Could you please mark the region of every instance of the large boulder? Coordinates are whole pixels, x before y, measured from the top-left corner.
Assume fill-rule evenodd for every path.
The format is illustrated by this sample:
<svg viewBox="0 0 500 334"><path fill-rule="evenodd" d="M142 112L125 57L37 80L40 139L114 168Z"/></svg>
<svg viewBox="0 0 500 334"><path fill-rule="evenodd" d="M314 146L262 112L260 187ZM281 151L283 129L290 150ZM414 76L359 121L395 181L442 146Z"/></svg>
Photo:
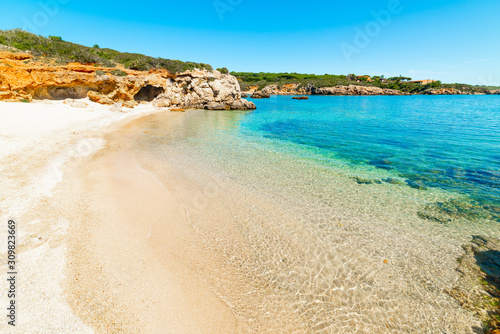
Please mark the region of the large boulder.
<svg viewBox="0 0 500 334"><path fill-rule="evenodd" d="M252 94L251 98L259 99L264 98L270 98L270 94L262 92L263 91L257 91Z"/></svg>
<svg viewBox="0 0 500 334"><path fill-rule="evenodd" d="M226 102L231 100L240 99L241 95L239 84L234 76L228 75L222 75L221 79L217 79L213 81L209 82L209 87L210 86L213 92L215 99L215 101L220 102Z"/></svg>
<svg viewBox="0 0 500 334"><path fill-rule="evenodd" d="M89 91L87 94L87 95L92 102L94 102L107 105L113 105L114 103L115 102L105 95L102 94L98 92L93 91Z"/></svg>
<svg viewBox="0 0 500 334"><path fill-rule="evenodd" d="M225 103L219 102L211 102L205 106L205 109L212 110L227 110L231 109L230 106Z"/></svg>
<svg viewBox="0 0 500 334"><path fill-rule="evenodd" d="M241 100L245 106L246 109L252 110L256 109L256 105L252 102L245 99L241 99Z"/></svg>
<svg viewBox="0 0 500 334"><path fill-rule="evenodd" d="M241 99L239 100L233 101L229 103L228 104L231 110L237 110L256 109L256 107L254 103L246 100L245 99Z"/></svg>
<svg viewBox="0 0 500 334"><path fill-rule="evenodd" d="M153 102L153 106L157 108L167 108L171 106L171 100L167 98L163 97L164 98L157 99L154 101Z"/></svg>
<svg viewBox="0 0 500 334"><path fill-rule="evenodd" d="M260 91L263 93L267 95L275 95L279 93L279 90L277 85L269 85L265 87Z"/></svg>

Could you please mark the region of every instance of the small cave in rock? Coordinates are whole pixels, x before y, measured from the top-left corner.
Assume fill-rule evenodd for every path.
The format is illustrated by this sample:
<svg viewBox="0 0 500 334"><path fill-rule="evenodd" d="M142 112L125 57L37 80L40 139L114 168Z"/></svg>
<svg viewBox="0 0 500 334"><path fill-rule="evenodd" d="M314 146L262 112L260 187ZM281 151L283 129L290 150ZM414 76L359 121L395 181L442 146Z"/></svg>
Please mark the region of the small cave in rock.
<svg viewBox="0 0 500 334"><path fill-rule="evenodd" d="M38 87L33 93L33 98L37 99L63 100L68 98L73 99L82 99L86 97L89 90L96 89L92 86L78 85L73 86L52 86Z"/></svg>
<svg viewBox="0 0 500 334"><path fill-rule="evenodd" d="M151 102L161 94L164 92L164 88L150 85L145 85L147 86L142 87L139 91L134 97L135 101L140 102Z"/></svg>

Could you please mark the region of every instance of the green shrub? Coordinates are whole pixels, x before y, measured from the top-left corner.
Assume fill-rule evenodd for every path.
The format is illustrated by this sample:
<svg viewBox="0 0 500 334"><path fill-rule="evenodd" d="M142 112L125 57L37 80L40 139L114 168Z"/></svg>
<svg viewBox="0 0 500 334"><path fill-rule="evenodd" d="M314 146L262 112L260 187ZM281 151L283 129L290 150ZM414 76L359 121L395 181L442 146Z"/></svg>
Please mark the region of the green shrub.
<svg viewBox="0 0 500 334"><path fill-rule="evenodd" d="M102 49L96 44L92 47L88 47L64 41L58 36L43 37L18 29L5 31L0 30L0 43L6 45L16 48L23 51L30 51L35 58L41 56L55 58L58 63L62 64L72 62L78 62L86 64L92 63L107 67L115 67L120 63L126 68L139 70L160 69L165 69L174 74L197 68L202 69L212 70L211 66L206 64L150 57L141 54L129 53L125 53L110 49Z"/></svg>
<svg viewBox="0 0 500 334"><path fill-rule="evenodd" d="M114 70L110 73L116 76L127 76L127 73L121 70L120 70L116 69L118 70Z"/></svg>
<svg viewBox="0 0 500 334"><path fill-rule="evenodd" d="M453 88L473 92L488 92L494 88L478 87L462 84L444 84L439 81L426 85L421 85L417 83L411 83L407 82L412 78L402 76L389 78L386 82L384 76L372 76L372 82L362 79L353 74L347 76L343 75L334 75L326 74L322 75L290 73L267 73L237 72L231 72L238 80L242 90L246 90L250 86L256 86L262 88L268 85L277 85L281 87L286 84L300 84L302 87L311 84L318 88L324 87L345 86L353 84L354 79L356 85L395 89L400 91L414 94L423 93L428 89L445 88Z"/></svg>
<svg viewBox="0 0 500 334"><path fill-rule="evenodd" d="M217 72L218 71L223 74L228 74L229 72L229 70L225 67L221 68L217 68Z"/></svg>
<svg viewBox="0 0 500 334"><path fill-rule="evenodd" d="M25 103L29 103L31 102L27 99L24 99L24 98L20 100L21 102Z"/></svg>

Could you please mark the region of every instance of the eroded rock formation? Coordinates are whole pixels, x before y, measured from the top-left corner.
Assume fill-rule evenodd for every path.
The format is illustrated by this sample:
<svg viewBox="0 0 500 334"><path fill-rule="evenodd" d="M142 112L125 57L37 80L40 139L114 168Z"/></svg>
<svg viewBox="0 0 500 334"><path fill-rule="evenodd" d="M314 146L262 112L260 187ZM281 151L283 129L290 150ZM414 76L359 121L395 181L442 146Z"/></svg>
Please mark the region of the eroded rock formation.
<svg viewBox="0 0 500 334"><path fill-rule="evenodd" d="M92 65L84 65L76 63L59 66L49 63L33 62L29 54L6 52L0 52L0 100L7 101L17 101L39 99L53 99L58 100L88 98L92 101L103 104L109 104L120 103L127 107L133 107L142 102L151 102L158 107L224 109L255 109L255 105L251 102L241 99L241 91L237 80L234 76L216 71L196 70L174 75L165 70L154 70L146 72L114 68L97 67Z"/></svg>

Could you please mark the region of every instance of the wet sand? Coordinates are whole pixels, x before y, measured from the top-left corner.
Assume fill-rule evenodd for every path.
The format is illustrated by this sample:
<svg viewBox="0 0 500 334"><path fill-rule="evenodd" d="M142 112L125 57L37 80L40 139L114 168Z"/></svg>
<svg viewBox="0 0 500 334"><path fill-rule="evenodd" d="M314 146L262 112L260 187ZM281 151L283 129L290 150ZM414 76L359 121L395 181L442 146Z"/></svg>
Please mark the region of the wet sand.
<svg viewBox="0 0 500 334"><path fill-rule="evenodd" d="M66 203L68 218L75 223L70 230L69 264L67 270L67 295L76 313L99 332L186 333L235 333L239 331L236 317L226 305L196 275L193 267L213 265L211 257L201 249L194 249L188 245L202 243L196 234L177 196L154 176L137 165L134 155L127 142L128 132L141 131L136 128L126 127L113 135L106 147L80 168L69 173L65 188L58 195L58 202Z"/></svg>

